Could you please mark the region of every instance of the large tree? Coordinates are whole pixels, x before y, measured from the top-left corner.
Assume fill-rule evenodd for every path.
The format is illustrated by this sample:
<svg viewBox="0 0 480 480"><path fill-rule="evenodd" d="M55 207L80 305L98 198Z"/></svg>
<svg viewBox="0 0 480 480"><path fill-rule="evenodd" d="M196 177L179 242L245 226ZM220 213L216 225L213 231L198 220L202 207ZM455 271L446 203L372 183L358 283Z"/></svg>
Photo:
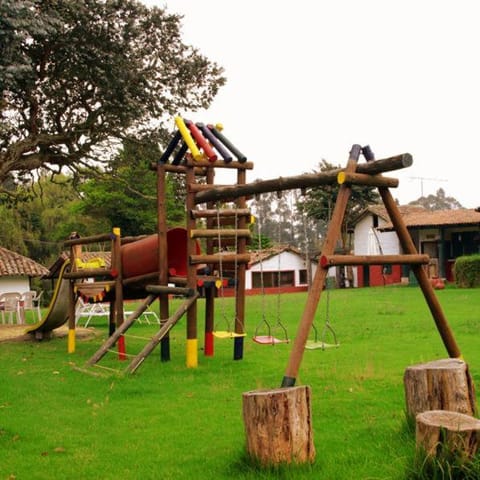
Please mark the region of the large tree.
<svg viewBox="0 0 480 480"><path fill-rule="evenodd" d="M180 111L207 107L224 81L221 68L204 57L194 48L183 43L181 37L181 17L158 8L149 8L134 0L1 0L0 8L0 193L12 193L12 181L30 180L33 172L41 167L56 172L66 168L70 170L74 179L109 160L113 146L119 146L123 139L134 133L139 137L148 130L163 134L162 121Z"/></svg>

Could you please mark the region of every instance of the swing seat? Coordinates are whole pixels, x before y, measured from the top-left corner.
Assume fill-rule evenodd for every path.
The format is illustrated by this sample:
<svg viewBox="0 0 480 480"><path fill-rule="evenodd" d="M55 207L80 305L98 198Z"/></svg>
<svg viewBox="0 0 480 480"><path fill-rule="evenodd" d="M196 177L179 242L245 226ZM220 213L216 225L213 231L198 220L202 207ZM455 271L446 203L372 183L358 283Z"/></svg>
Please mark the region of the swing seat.
<svg viewBox="0 0 480 480"><path fill-rule="evenodd" d="M328 348L337 348L341 345L339 344L331 344L320 341L316 341L308 340L305 346L306 349L312 350L316 349L320 349L324 350Z"/></svg>
<svg viewBox="0 0 480 480"><path fill-rule="evenodd" d="M229 331L213 331L213 336L220 339L237 338L246 336L246 333L240 333Z"/></svg>
<svg viewBox="0 0 480 480"><path fill-rule="evenodd" d="M276 344L289 343L289 339L280 339L270 335L262 335L258 336L253 336L253 341L259 344L267 345L268 344L273 345L271 344Z"/></svg>

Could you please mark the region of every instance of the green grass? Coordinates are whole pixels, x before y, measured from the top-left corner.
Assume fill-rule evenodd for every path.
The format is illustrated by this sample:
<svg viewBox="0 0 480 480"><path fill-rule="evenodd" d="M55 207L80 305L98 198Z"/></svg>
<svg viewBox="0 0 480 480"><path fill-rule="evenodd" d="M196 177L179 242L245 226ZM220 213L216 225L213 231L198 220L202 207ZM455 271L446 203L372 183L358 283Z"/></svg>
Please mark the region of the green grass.
<svg viewBox="0 0 480 480"><path fill-rule="evenodd" d="M245 460L245 438L242 415L242 393L250 390L279 387L292 345L264 346L253 343L251 337L262 316L261 297L247 297L247 336L243 361L232 361L233 347L231 340L216 340L214 358L206 358L200 350L198 369L185 368L185 318L171 332L171 361L162 363L156 350L132 377L95 377L74 370L71 364L82 365L99 347L101 338L78 341L75 355L66 353L66 338L38 343L0 343L2 378L0 394L0 479L202 479L353 479L378 480L411 478L416 468L414 433L405 425L403 375L406 366L447 356L419 288L407 287L332 290L330 302L330 319L341 345L338 349L305 351L297 384L310 384L317 460L310 466L262 469ZM479 290L447 288L437 294L476 383L480 380ZM307 294L289 294L281 297L281 320L294 338ZM229 317L233 303L232 299L219 299L217 309L219 328L224 329L222 310ZM151 335L156 329L155 325L138 324L129 330L136 335ZM269 319L275 324L277 297L265 298ZM127 350L136 351L142 346L139 340L127 338ZM317 325L321 331L326 301L322 298ZM107 329L101 319L95 319L94 324L104 337ZM103 364L120 367L112 354ZM203 321L199 321L199 338L203 329ZM198 309L202 320L203 300Z"/></svg>

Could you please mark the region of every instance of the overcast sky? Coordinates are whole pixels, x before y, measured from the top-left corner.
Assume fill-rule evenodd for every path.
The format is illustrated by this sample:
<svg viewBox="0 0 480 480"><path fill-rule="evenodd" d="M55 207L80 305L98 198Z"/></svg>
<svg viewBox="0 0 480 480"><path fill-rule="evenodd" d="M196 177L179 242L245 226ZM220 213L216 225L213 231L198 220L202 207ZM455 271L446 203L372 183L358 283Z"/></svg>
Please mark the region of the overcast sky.
<svg viewBox="0 0 480 480"><path fill-rule="evenodd" d="M183 40L225 68L227 83L206 112L178 112L189 119L206 123L223 123L225 135L256 164L254 170L248 174L248 181L294 175L312 171L323 158L334 164L345 164L352 144L370 145L378 159L406 152L413 154L413 167L388 175L400 177L400 186L392 192L403 204L442 188L468 209L480 206L479 186L480 156L479 140L480 90L478 3L474 0L328 0L142 0L149 5L155 5L183 15Z"/></svg>

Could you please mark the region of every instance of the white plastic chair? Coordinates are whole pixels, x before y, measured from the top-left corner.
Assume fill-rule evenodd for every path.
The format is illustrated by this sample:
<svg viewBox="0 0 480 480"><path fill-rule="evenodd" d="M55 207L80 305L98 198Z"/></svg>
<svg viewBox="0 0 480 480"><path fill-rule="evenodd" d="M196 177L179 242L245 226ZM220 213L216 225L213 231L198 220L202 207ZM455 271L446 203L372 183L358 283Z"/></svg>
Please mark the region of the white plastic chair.
<svg viewBox="0 0 480 480"><path fill-rule="evenodd" d="M22 311L22 316L25 320L25 312L30 311L34 312L34 317L37 316L36 322L41 322L41 314L40 303L39 301L44 291L41 291L38 295L36 291L28 291L21 294L20 303Z"/></svg>
<svg viewBox="0 0 480 480"><path fill-rule="evenodd" d="M16 316L17 323L23 323L21 314L20 309L20 301L21 295L17 292L9 292L7 293L0 294L0 310L2 318L2 323L5 324L6 314L8 314L9 324L14 324L14 318L15 314Z"/></svg>
<svg viewBox="0 0 480 480"><path fill-rule="evenodd" d="M87 327L93 317L98 316L103 316L109 317L109 308L107 304L97 303L85 303L80 296L77 301L76 309L75 314L76 320L76 324L79 325L81 317L86 317L84 327Z"/></svg>

